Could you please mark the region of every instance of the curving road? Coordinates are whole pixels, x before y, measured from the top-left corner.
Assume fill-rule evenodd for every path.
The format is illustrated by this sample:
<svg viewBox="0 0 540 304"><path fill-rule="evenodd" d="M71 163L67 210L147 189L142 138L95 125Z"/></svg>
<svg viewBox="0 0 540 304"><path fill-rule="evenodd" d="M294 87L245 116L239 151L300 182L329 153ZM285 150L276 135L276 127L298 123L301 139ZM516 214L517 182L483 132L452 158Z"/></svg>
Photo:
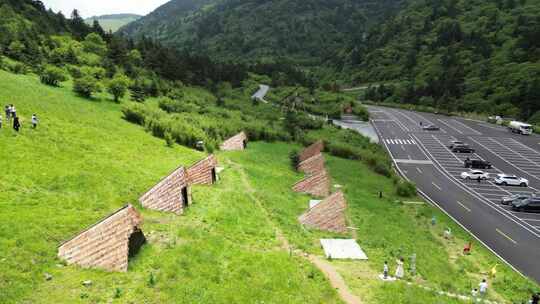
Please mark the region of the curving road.
<svg viewBox="0 0 540 304"><path fill-rule="evenodd" d="M262 84L260 85L259 86L259 90L250 98L255 99L257 99L265 103L269 103L264 99L270 88L268 85L264 85Z"/></svg>
<svg viewBox="0 0 540 304"><path fill-rule="evenodd" d="M524 192L540 192L540 137L536 135L530 136L513 135L504 128L484 123L459 118L380 107L369 107L371 121L379 136L381 141L392 157L396 166L405 177L416 183L418 190L516 270L540 283L540 213L513 212L510 208L499 203L501 196ZM489 160L494 166L488 173L495 174L504 172L524 177L530 181L530 188L496 186L492 181L479 182L462 180L459 174L464 171L463 162L466 157ZM447 147L450 140L459 140L469 143L477 152L472 155L452 153ZM432 124L440 127L441 131L424 131L420 126L421 121L423 125Z"/></svg>

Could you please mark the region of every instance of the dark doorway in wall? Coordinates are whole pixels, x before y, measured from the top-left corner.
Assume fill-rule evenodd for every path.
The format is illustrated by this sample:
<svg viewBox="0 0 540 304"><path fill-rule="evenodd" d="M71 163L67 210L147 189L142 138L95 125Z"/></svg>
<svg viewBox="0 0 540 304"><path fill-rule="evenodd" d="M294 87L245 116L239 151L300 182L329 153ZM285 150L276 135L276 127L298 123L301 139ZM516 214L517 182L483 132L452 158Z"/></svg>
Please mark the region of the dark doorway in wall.
<svg viewBox="0 0 540 304"><path fill-rule="evenodd" d="M146 243L146 239L143 233L139 228L135 227L133 232L130 236L128 245L129 251L128 257L131 258L137 254L142 246Z"/></svg>
<svg viewBox="0 0 540 304"><path fill-rule="evenodd" d="M215 184L217 181L217 177L216 168L212 168L211 172L212 178L212 184Z"/></svg>
<svg viewBox="0 0 540 304"><path fill-rule="evenodd" d="M189 202L188 191L187 187L183 187L181 191L182 199L182 206L183 208L187 208L189 206Z"/></svg>

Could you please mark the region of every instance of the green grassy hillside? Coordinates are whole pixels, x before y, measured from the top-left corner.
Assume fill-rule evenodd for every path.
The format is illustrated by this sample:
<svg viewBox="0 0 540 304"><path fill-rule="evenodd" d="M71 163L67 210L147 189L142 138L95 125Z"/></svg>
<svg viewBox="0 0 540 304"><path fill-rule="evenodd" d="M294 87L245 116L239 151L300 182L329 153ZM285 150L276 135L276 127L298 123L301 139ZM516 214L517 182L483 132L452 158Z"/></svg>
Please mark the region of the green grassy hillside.
<svg viewBox="0 0 540 304"><path fill-rule="evenodd" d="M134 202L140 195L178 165L188 165L203 157L201 153L176 145L172 148L166 147L165 142L150 135L141 128L123 120L119 106L100 96L92 101L76 97L68 88L55 89L41 85L36 77L13 75L0 70L0 101L15 104L24 126L20 135L5 127L0 130L0 238L0 303L98 303L114 300L119 303L141 302L150 303L245 303L255 300L267 303L325 303L336 303L336 296L320 273L303 260L289 257L288 253L279 249L273 230L265 221L263 211L252 208L253 202L235 188L243 181L239 171L227 167L219 185L194 189L194 206L182 217L143 210L145 221L143 228L149 239L138 256L131 261L129 273L121 274L63 266L56 256L58 244L127 203ZM37 130L29 129L28 122L32 112L39 115L41 123ZM84 280L92 280L92 287L81 286ZM53 275L51 282L44 279L45 272ZM220 155L221 161L226 163L226 156Z"/></svg>
<svg viewBox="0 0 540 304"><path fill-rule="evenodd" d="M291 187L302 176L290 168L289 153L301 147L293 144L252 142L247 151L216 154L224 169L217 186L193 188L194 203L183 216L143 210L136 201L140 195L178 165L188 165L203 157L201 153L176 145L171 148L139 126L122 120L121 105L110 102L109 95L98 96L91 101L77 97L67 88L52 88L41 85L36 77L15 75L0 71L0 101L16 104L24 129L18 134L6 126L0 130L0 269L0 303L310 303L341 303L322 273L304 258L302 252L322 256L318 239L336 234L304 229L296 220L307 208L309 197L292 192ZM441 291L466 294L498 263L497 276L488 278L491 287L489 298L503 302L524 300L538 286L514 272L479 244L474 242L472 256L463 256L461 250L470 237L442 213L428 205L403 204L397 196L393 179L377 175L361 162L327 156L327 165L335 184L341 185L349 204L348 215L351 227L357 227L357 239L370 258L368 262L328 261L344 278L350 289L366 303L461 303L437 292ZM57 245L127 203L132 201L141 210L145 220L142 228L150 242L130 261L128 273L110 273L64 265L56 257ZM395 258L417 254L418 277L406 276L405 281L386 284L376 279L384 261L388 260L393 271ZM41 123L36 131L27 126L32 112L39 115ZM445 227L452 227L454 238L448 241L442 237ZM296 251L284 250L282 234ZM330 132L319 132L326 141L337 134ZM429 223L433 215L439 220L435 227ZM377 191L383 191L385 199L378 199ZM81 283L90 279L93 285L86 287ZM45 273L53 275L52 281L45 280Z"/></svg>

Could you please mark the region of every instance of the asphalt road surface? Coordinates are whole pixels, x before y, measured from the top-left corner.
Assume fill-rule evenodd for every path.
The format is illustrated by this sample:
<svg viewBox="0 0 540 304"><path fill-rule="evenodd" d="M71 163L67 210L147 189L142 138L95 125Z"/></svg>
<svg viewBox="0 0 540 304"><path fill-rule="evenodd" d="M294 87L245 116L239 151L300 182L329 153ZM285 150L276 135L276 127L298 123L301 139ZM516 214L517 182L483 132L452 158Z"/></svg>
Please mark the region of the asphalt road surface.
<svg viewBox="0 0 540 304"><path fill-rule="evenodd" d="M253 94L252 99L258 99L266 103L268 102L264 99L266 95L270 88L268 85L261 85L263 84L259 85L259 90Z"/></svg>
<svg viewBox="0 0 540 304"><path fill-rule="evenodd" d="M504 128L486 123L439 115L379 107L369 107L372 123L380 137L380 141L390 153L398 169L408 178L415 183L420 191L509 264L524 275L540 282L540 213L515 212L508 206L500 204L501 196L517 193L540 193L540 135L524 136L511 133ZM498 186L491 180L479 182L460 179L460 173L469 170L464 168L463 162L467 157L474 159L484 159L491 162L495 168L486 171L493 175L499 173L514 174L529 180L529 187ZM452 153L448 147L450 140L459 140L468 143L477 153ZM421 121L423 126L432 124L440 127L440 131L424 131L420 125Z"/></svg>

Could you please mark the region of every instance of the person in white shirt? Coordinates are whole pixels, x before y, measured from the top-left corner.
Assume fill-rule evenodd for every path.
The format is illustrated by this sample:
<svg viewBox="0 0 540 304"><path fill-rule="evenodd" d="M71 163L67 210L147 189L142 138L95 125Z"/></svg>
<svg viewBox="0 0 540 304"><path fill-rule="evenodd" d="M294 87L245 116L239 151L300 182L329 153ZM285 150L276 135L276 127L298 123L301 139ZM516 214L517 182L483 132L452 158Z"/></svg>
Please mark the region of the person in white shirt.
<svg viewBox="0 0 540 304"><path fill-rule="evenodd" d="M32 126L34 129L37 128L38 121L39 121L36 114L33 114L31 120Z"/></svg>
<svg viewBox="0 0 540 304"><path fill-rule="evenodd" d="M487 294L488 284L486 280L487 279L483 279L481 283L479 285L479 291L481 296L483 297Z"/></svg>
<svg viewBox="0 0 540 304"><path fill-rule="evenodd" d="M16 110L15 106L13 105L11 105L11 112L12 118L13 118L17 117Z"/></svg>

